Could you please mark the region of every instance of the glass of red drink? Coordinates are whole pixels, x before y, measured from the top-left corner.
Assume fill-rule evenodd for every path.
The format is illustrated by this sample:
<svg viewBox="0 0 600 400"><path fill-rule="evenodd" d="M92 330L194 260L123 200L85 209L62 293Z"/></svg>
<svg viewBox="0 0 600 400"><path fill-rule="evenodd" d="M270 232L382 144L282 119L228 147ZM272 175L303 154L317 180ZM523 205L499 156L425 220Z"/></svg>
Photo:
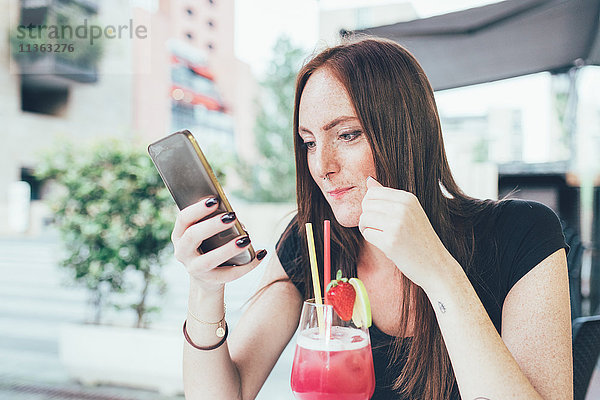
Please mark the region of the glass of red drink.
<svg viewBox="0 0 600 400"><path fill-rule="evenodd" d="M375 379L368 327L357 328L352 321L343 321L330 305L317 305L313 299L304 302L303 306L291 376L291 388L297 400L368 400L372 396L375 386Z"/></svg>

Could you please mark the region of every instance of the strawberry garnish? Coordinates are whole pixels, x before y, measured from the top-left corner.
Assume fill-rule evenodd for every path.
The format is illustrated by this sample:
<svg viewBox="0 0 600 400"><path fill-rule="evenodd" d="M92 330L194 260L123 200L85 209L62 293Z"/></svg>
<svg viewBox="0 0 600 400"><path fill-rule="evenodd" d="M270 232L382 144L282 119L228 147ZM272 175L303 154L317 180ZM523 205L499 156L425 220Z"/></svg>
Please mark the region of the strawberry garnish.
<svg viewBox="0 0 600 400"><path fill-rule="evenodd" d="M332 280L326 289L326 299L328 303L332 305L337 314L345 321L349 321L352 317L354 304L356 296L356 292L353 286L349 283L347 278L343 278L341 270L338 270L336 280Z"/></svg>

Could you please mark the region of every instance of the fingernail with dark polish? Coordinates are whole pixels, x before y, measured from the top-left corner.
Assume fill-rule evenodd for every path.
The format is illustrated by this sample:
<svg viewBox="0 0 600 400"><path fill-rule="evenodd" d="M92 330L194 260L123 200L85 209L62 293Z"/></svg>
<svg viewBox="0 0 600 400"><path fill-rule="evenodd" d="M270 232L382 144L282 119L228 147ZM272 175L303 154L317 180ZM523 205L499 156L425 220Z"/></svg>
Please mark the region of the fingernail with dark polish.
<svg viewBox="0 0 600 400"><path fill-rule="evenodd" d="M245 236L235 241L237 247L242 248L248 245L251 241L249 237L247 236Z"/></svg>
<svg viewBox="0 0 600 400"><path fill-rule="evenodd" d="M221 221L226 224L233 222L236 218L236 216L234 212L229 212L221 216Z"/></svg>
<svg viewBox="0 0 600 400"><path fill-rule="evenodd" d="M208 198L205 202L206 207L211 207L217 204L218 203L218 199L214 197Z"/></svg>
<svg viewBox="0 0 600 400"><path fill-rule="evenodd" d="M267 251L263 249L256 253L256 257L259 261L263 259L267 254Z"/></svg>

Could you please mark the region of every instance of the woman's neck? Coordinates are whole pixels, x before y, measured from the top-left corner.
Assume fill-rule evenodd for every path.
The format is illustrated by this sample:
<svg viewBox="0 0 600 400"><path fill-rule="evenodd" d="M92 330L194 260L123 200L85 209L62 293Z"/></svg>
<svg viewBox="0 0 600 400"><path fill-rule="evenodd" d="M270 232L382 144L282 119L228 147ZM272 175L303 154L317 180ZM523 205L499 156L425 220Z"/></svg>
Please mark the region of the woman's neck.
<svg viewBox="0 0 600 400"><path fill-rule="evenodd" d="M399 317L402 311L404 294L402 274L396 266L381 250L366 241L360 254L357 269L358 278L362 280L369 294L373 321L379 330L391 336L414 336L414 311L409 317L406 330L402 330L402 322Z"/></svg>
<svg viewBox="0 0 600 400"><path fill-rule="evenodd" d="M379 274L382 273L399 272L393 262L378 248L370 243L365 241L359 257L357 268L360 272L368 274L375 273Z"/></svg>

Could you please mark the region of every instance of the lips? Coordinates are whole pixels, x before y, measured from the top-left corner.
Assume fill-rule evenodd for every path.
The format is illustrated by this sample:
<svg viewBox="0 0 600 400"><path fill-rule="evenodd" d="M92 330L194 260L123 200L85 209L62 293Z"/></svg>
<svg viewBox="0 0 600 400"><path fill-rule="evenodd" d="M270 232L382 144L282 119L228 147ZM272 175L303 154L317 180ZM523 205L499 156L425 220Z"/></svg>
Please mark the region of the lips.
<svg viewBox="0 0 600 400"><path fill-rule="evenodd" d="M353 186L349 187L339 188L331 191L327 191L327 194L334 199L338 199L342 197L351 190L355 188L356 187Z"/></svg>

